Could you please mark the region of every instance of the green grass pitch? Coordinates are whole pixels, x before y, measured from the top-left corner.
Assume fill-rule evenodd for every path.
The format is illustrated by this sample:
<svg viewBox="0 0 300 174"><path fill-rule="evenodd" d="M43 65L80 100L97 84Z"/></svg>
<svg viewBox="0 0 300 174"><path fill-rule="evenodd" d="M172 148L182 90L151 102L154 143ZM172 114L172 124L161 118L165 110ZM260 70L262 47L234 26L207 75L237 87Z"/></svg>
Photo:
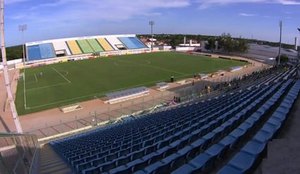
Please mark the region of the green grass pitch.
<svg viewBox="0 0 300 174"><path fill-rule="evenodd" d="M18 113L21 115L70 104L91 99L97 97L101 97L109 92L141 86L153 86L158 82L169 81L170 77L175 76L176 80L191 77L196 73L207 73L214 72L221 69L225 70L231 67L244 65L247 63L238 61L219 59L214 59L207 57L176 53L153 53L146 54L119 56L112 57L62 63L39 67L26 69L25 72L25 80L20 78L17 89L16 102Z"/></svg>

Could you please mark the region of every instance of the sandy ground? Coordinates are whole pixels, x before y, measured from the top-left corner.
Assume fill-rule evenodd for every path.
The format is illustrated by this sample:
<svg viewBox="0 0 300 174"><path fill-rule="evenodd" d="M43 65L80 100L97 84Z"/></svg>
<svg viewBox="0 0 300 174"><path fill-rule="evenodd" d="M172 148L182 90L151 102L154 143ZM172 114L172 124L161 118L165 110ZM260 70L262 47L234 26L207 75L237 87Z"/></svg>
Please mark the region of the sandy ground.
<svg viewBox="0 0 300 174"><path fill-rule="evenodd" d="M171 101L175 94L170 91L166 91L162 92L157 90L154 87L150 89L150 95L116 104L106 104L100 99L96 99L80 103L80 106L84 109L68 113L62 113L59 108L50 109L40 112L30 114L19 117L22 127L24 132L34 133L40 138L49 136L83 127L92 124L92 120L94 119L98 122L104 121L119 117L122 115L131 113L137 111L143 110L161 103L163 101ZM0 132L14 132L15 128L11 114L10 108L8 104L6 104L6 95L3 74L0 73L0 123ZM245 74L249 74L255 71L266 68L264 64L250 60L251 65L243 69L243 70L231 73L227 73L222 78L226 80L236 77L239 77ZM10 70L10 77L12 80L12 87L14 92L16 92L17 80L19 74L19 70ZM181 86L177 83L170 83L170 89ZM216 77L209 80L217 82L221 80L220 77ZM243 59L242 57L237 59Z"/></svg>

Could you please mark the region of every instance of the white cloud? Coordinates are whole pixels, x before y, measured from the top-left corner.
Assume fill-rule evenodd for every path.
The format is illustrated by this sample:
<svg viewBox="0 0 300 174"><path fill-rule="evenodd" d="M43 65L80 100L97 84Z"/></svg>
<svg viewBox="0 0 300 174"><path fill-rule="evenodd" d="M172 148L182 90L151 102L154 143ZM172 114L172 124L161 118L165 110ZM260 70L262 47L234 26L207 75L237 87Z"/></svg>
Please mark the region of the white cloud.
<svg viewBox="0 0 300 174"><path fill-rule="evenodd" d="M290 5L300 5L300 1L298 0L198 0L196 1L200 4L200 8L204 9L215 5L225 5L230 4L247 3L258 3L273 4Z"/></svg>
<svg viewBox="0 0 300 174"><path fill-rule="evenodd" d="M262 16L265 18L271 18L271 16L267 15Z"/></svg>
<svg viewBox="0 0 300 174"><path fill-rule="evenodd" d="M21 14L17 14L19 15L9 16L9 18L15 20L19 20L25 18L26 16Z"/></svg>
<svg viewBox="0 0 300 174"><path fill-rule="evenodd" d="M107 20L111 20L116 21L129 19L135 16L157 16L162 14L156 11L156 9L165 8L181 8L189 6L191 4L190 0L137 0L133 1L119 0L101 0L103 1L95 0L57 0L57 1L41 3L28 9L29 13L36 14L31 16L29 14L28 18L38 18L42 17L38 14L44 12L44 10L49 11L52 9L54 13L49 14L49 16L41 16L44 18L48 17L51 18L59 14L62 15L55 20L60 20L59 18L65 18L69 20L74 19L82 19Z"/></svg>
<svg viewBox="0 0 300 174"><path fill-rule="evenodd" d="M285 5L300 5L300 2L296 0L275 0L279 3Z"/></svg>
<svg viewBox="0 0 300 174"><path fill-rule="evenodd" d="M239 13L239 16L249 17L253 17L258 15L257 14L245 13Z"/></svg>
<svg viewBox="0 0 300 174"><path fill-rule="evenodd" d="M3 2L6 2L4 3L8 5L11 4L19 3L24 2L29 0L7 0Z"/></svg>

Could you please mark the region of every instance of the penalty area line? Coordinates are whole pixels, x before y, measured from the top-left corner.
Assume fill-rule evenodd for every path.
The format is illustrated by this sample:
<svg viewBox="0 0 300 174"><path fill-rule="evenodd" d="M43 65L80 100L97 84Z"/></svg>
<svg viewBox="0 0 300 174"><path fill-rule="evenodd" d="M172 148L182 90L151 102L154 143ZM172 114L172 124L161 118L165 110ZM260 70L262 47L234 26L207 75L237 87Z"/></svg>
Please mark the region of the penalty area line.
<svg viewBox="0 0 300 174"><path fill-rule="evenodd" d="M40 87L32 88L27 89L27 91L33 91L42 89L49 88L53 87L66 85L70 83L66 82L62 82L64 83L59 83L52 85L44 86Z"/></svg>
<svg viewBox="0 0 300 174"><path fill-rule="evenodd" d="M53 67L51 68L57 73L69 83L70 83L72 82L63 75L56 69Z"/></svg>
<svg viewBox="0 0 300 174"><path fill-rule="evenodd" d="M28 109L27 104L26 89L26 68L24 68L23 77L23 94L24 106L25 110Z"/></svg>
<svg viewBox="0 0 300 174"><path fill-rule="evenodd" d="M38 80L36 74L34 74L36 82L38 82Z"/></svg>
<svg viewBox="0 0 300 174"><path fill-rule="evenodd" d="M35 109L44 107L48 106L55 105L59 104L73 101L77 103L80 102L84 101L86 100L79 101L77 100L84 98L88 98L97 96L102 96L108 93L119 91L136 87L141 86L147 85L151 83L154 83L164 81L164 79L160 80L157 80L149 82L139 84L125 87L103 92L95 93L83 96L76 97L62 100L54 102L50 102L46 104L39 105L27 107L24 109L28 110L31 109Z"/></svg>

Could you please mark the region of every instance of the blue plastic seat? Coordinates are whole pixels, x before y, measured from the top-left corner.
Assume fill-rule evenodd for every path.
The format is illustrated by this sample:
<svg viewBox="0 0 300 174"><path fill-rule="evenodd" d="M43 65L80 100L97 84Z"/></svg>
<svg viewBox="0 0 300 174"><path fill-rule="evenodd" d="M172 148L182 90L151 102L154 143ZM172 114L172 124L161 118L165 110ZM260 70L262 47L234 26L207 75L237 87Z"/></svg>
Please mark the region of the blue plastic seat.
<svg viewBox="0 0 300 174"><path fill-rule="evenodd" d="M266 145L266 143L259 142L255 140L252 140L250 141L240 150L246 152L253 155L258 155L265 149Z"/></svg>
<svg viewBox="0 0 300 174"><path fill-rule="evenodd" d="M119 166L115 168L110 170L109 173L112 174L118 173L119 174L123 174L132 173L131 168L129 168L124 165L120 166Z"/></svg>
<svg viewBox="0 0 300 174"><path fill-rule="evenodd" d="M193 142L191 145L192 147L196 147L202 149L202 147L206 144L206 140L205 140L201 138L202 139L198 139L198 140Z"/></svg>
<svg viewBox="0 0 300 174"><path fill-rule="evenodd" d="M272 134L272 136L277 132L281 125L274 125L267 122L266 122L262 128L260 129L263 130Z"/></svg>
<svg viewBox="0 0 300 174"><path fill-rule="evenodd" d="M172 167L172 169L176 169L181 166L185 164L186 160L186 156L184 155L177 155L175 159L173 161L171 165Z"/></svg>
<svg viewBox="0 0 300 174"><path fill-rule="evenodd" d="M204 136L203 137L204 140L209 144L212 142L216 134L215 132L211 132L209 133Z"/></svg>
<svg viewBox="0 0 300 174"><path fill-rule="evenodd" d="M270 140L270 138L274 135L272 133L264 131L265 130L261 130L254 136L253 140L254 139L260 142L264 143L269 140Z"/></svg>
<svg viewBox="0 0 300 174"><path fill-rule="evenodd" d="M280 112L284 114L287 114L289 112L289 108L281 107L279 107L276 111Z"/></svg>
<svg viewBox="0 0 300 174"><path fill-rule="evenodd" d="M244 174L244 172L237 168L233 166L229 165L225 165L224 167L219 170L221 171L218 171L218 174Z"/></svg>
<svg viewBox="0 0 300 174"><path fill-rule="evenodd" d="M152 173L153 172L158 168L165 165L165 164L160 161L158 161L146 167L144 170L146 173Z"/></svg>
<svg viewBox="0 0 300 174"><path fill-rule="evenodd" d="M183 165L172 172L172 174L188 174L192 173L195 169L194 167L188 164L185 164Z"/></svg>
<svg viewBox="0 0 300 174"><path fill-rule="evenodd" d="M221 145L232 147L233 143L234 145L237 140L237 138L233 137L229 135L225 137L219 142Z"/></svg>
<svg viewBox="0 0 300 174"><path fill-rule="evenodd" d="M101 168L101 172L106 172L114 168L116 168L116 164L114 161L113 163L109 163L102 166Z"/></svg>
<svg viewBox="0 0 300 174"><path fill-rule="evenodd" d="M205 169L210 167L211 163L211 161L215 158L210 155L206 153L201 153L201 154L197 156L188 163L195 168L194 172L199 173L204 171Z"/></svg>
<svg viewBox="0 0 300 174"><path fill-rule="evenodd" d="M85 169L80 173L87 174L100 174L101 173L99 169L100 168L94 167L92 168Z"/></svg>
<svg viewBox="0 0 300 174"><path fill-rule="evenodd" d="M145 160L140 163L137 163L137 164L133 166L133 171L136 171L141 170L148 166L150 160Z"/></svg>
<svg viewBox="0 0 300 174"><path fill-rule="evenodd" d="M247 132L245 130L238 128L236 129L230 133L230 136L234 137L238 139L239 139Z"/></svg>
<svg viewBox="0 0 300 174"><path fill-rule="evenodd" d="M256 159L255 156L252 155L248 153L244 152L240 152L236 154L229 162L230 165L234 166L239 169L244 173L245 173L250 170L250 169L254 163Z"/></svg>
<svg viewBox="0 0 300 174"><path fill-rule="evenodd" d="M286 115L283 113L276 110L273 114L273 117L280 120L282 122L284 122L286 119Z"/></svg>
<svg viewBox="0 0 300 174"><path fill-rule="evenodd" d="M267 123L272 124L272 125L281 127L281 123L282 124L281 120L277 119L279 118L274 117L274 114L267 122Z"/></svg>
<svg viewBox="0 0 300 174"><path fill-rule="evenodd" d="M219 144L215 144L213 145L204 152L214 157L218 157L222 156L222 155L227 149L227 147L223 145Z"/></svg>
<svg viewBox="0 0 300 174"><path fill-rule="evenodd" d="M135 152L132 154L132 160L138 159L143 157L145 153L145 149L142 149L142 150Z"/></svg>
<svg viewBox="0 0 300 174"><path fill-rule="evenodd" d="M86 169L88 169L92 167L92 165L89 161L88 163L86 163L79 165L76 166L76 170L80 173L82 171Z"/></svg>
<svg viewBox="0 0 300 174"><path fill-rule="evenodd" d="M98 166L98 165L106 162L105 157L101 157L103 158L99 158L93 161L92 162L93 167L94 166Z"/></svg>

